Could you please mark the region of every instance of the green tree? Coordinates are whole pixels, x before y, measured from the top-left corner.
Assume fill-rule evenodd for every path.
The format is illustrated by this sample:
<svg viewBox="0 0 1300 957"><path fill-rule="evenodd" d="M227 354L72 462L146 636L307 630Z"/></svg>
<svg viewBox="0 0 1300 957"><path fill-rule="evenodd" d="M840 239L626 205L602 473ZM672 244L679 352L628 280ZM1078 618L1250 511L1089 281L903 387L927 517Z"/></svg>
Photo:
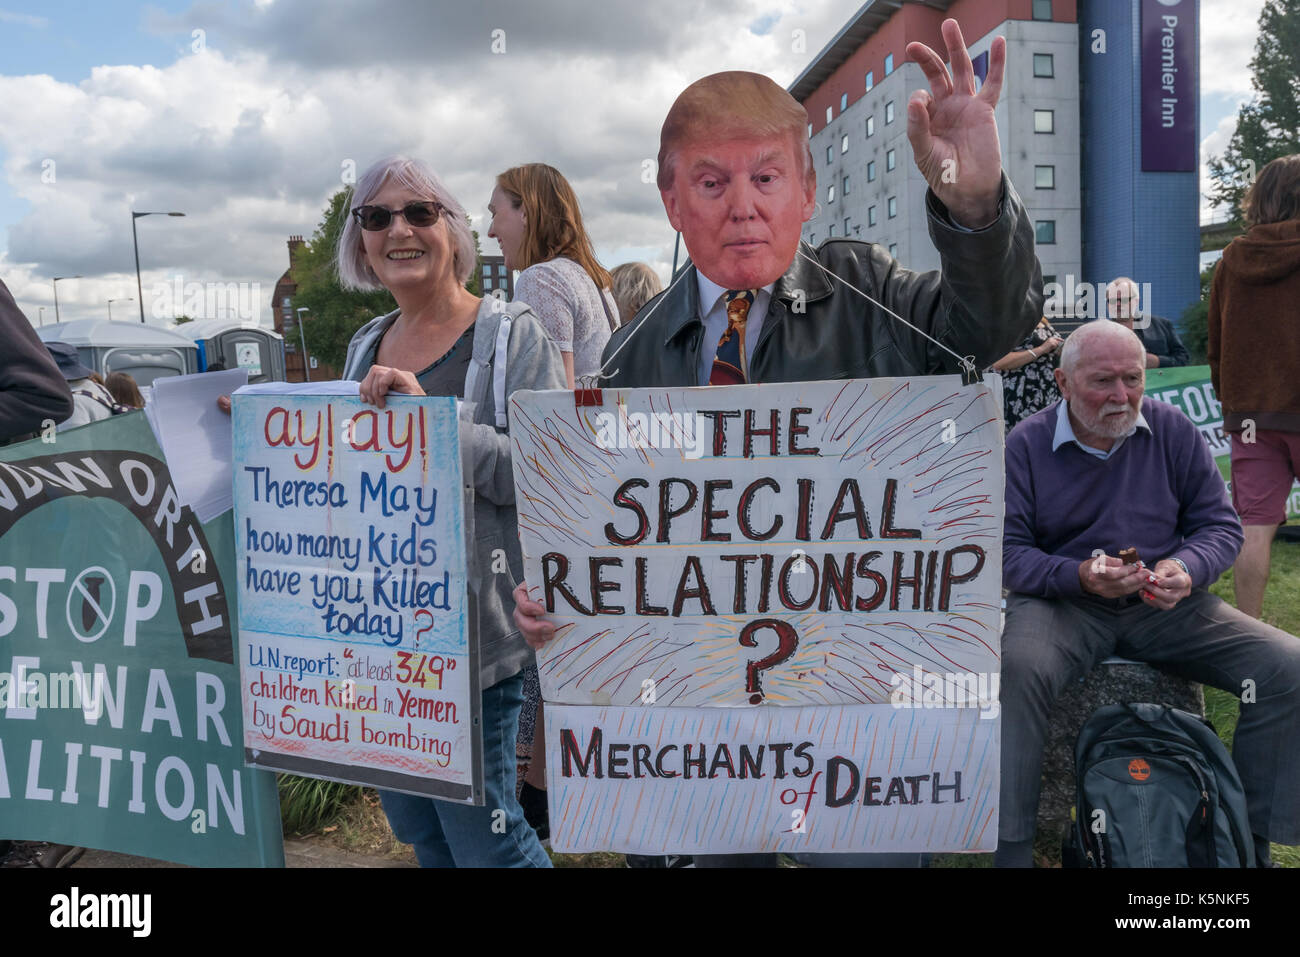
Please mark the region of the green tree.
<svg viewBox="0 0 1300 957"><path fill-rule="evenodd" d="M1217 261L1206 266L1200 273L1200 300L1184 311L1181 318L1182 340L1189 353L1189 364L1198 365L1207 363L1208 333L1208 309L1210 289L1215 269L1217 265Z"/></svg>
<svg viewBox="0 0 1300 957"><path fill-rule="evenodd" d="M1240 205L1251 178L1251 170L1256 173L1273 159L1300 152L1300 0L1267 0L1261 13L1255 53L1250 65L1255 96L1240 108L1236 130L1222 156L1210 157L1211 197L1216 204L1227 204L1235 220L1241 221Z"/></svg>
<svg viewBox="0 0 1300 957"><path fill-rule="evenodd" d="M481 270L481 260L482 256L479 235L477 230L472 230L475 253L475 266L466 284L466 289L476 296L482 296L480 276Z"/></svg>
<svg viewBox="0 0 1300 957"><path fill-rule="evenodd" d="M323 219L313 235L298 252L293 271L297 289L294 299L294 308L307 307L304 330L309 353L341 372L346 356L347 346L353 335L366 321L396 309L396 302L387 290L368 291L346 290L340 285L334 258L339 236L346 222L351 191L344 187L333 194L324 212ZM477 263L466 287L476 295L480 295ZM474 232L475 248L478 256L478 233Z"/></svg>
<svg viewBox="0 0 1300 957"><path fill-rule="evenodd" d="M195 321L192 317L184 315L175 317L172 321L174 326L189 323Z"/></svg>
<svg viewBox="0 0 1300 957"><path fill-rule="evenodd" d="M344 188L334 193L314 234L299 250L293 269L293 277L297 284L294 300L294 308L306 307L304 331L310 353L341 372L350 338L365 322L396 308L396 303L386 290L372 291L345 290L339 281L334 259L338 239L346 222L350 189Z"/></svg>

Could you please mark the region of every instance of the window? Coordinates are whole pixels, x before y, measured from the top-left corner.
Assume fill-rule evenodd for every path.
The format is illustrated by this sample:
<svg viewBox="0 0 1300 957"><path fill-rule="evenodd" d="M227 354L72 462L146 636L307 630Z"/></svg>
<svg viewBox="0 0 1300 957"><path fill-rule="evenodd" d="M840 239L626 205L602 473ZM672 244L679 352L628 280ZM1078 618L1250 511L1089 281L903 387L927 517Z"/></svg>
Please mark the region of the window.
<svg viewBox="0 0 1300 957"><path fill-rule="evenodd" d="M497 263L497 273L498 277L504 278L506 275L506 267L504 263Z"/></svg>
<svg viewBox="0 0 1300 957"><path fill-rule="evenodd" d="M886 76L891 74L894 69L894 58L893 54L888 54L885 59L884 69L884 73Z"/></svg>
<svg viewBox="0 0 1300 957"><path fill-rule="evenodd" d="M890 243L888 247L889 253L891 257L896 258L897 256L897 243Z"/></svg>
<svg viewBox="0 0 1300 957"><path fill-rule="evenodd" d="M833 160L833 147L828 145L826 149L826 161L829 165Z"/></svg>
<svg viewBox="0 0 1300 957"><path fill-rule="evenodd" d="M832 222L829 226L828 238L833 238L835 235L835 226Z"/></svg>
<svg viewBox="0 0 1300 957"><path fill-rule="evenodd" d="M1054 174L1055 167L1052 165L1035 165L1035 171L1034 184L1036 188L1043 189L1055 189Z"/></svg>
<svg viewBox="0 0 1300 957"><path fill-rule="evenodd" d="M843 222L845 236L847 237L850 232L850 218L846 217Z"/></svg>
<svg viewBox="0 0 1300 957"><path fill-rule="evenodd" d="M1033 0L1032 13L1032 19L1049 21L1053 19L1052 3L1051 0Z"/></svg>
<svg viewBox="0 0 1300 957"><path fill-rule="evenodd" d="M893 148L887 151L886 158L886 167L887 171L891 171L895 168L896 162L896 152Z"/></svg>
<svg viewBox="0 0 1300 957"><path fill-rule="evenodd" d="M1033 110L1034 133L1054 133L1054 110Z"/></svg>
<svg viewBox="0 0 1300 957"><path fill-rule="evenodd" d="M826 122L829 123L833 120L833 107L828 106L826 110Z"/></svg>
<svg viewBox="0 0 1300 957"><path fill-rule="evenodd" d="M1044 288L1056 284L1057 280L1057 276L1054 274L1045 274L1043 277L1043 282Z"/></svg>
<svg viewBox="0 0 1300 957"><path fill-rule="evenodd" d="M874 86L874 71L868 71L865 75L865 91L870 91Z"/></svg>
<svg viewBox="0 0 1300 957"><path fill-rule="evenodd" d="M835 198L835 186L832 184L827 187L827 202L829 203L834 202Z"/></svg>
<svg viewBox="0 0 1300 957"><path fill-rule="evenodd" d="M868 182L874 182L876 178L876 166L875 161L869 161L867 165L867 178Z"/></svg>
<svg viewBox="0 0 1300 957"><path fill-rule="evenodd" d="M841 153L847 153L849 146L849 139L848 134L843 134L841 141Z"/></svg>
<svg viewBox="0 0 1300 957"><path fill-rule="evenodd" d="M874 133L874 115L873 115L866 118L866 137L871 137Z"/></svg>
<svg viewBox="0 0 1300 957"><path fill-rule="evenodd" d="M1050 245L1056 243L1055 232L1056 224L1054 220L1039 220L1035 222L1035 233L1036 243L1044 245Z"/></svg>
<svg viewBox="0 0 1300 957"><path fill-rule="evenodd" d="M842 93L840 103L840 109L842 113L847 107L847 93Z"/></svg>
<svg viewBox="0 0 1300 957"><path fill-rule="evenodd" d="M873 205L868 208L868 226L871 227L875 226L877 221L877 207Z"/></svg>
<svg viewBox="0 0 1300 957"><path fill-rule="evenodd" d="M484 277L483 282L483 288L485 291L493 289L492 283L492 279L489 277Z"/></svg>
<svg viewBox="0 0 1300 957"><path fill-rule="evenodd" d="M849 193L849 177L844 175L842 183L842 195L847 196Z"/></svg>
<svg viewBox="0 0 1300 957"><path fill-rule="evenodd" d="M891 124L894 120L894 103L892 100L885 105L885 124Z"/></svg>
<svg viewBox="0 0 1300 957"><path fill-rule="evenodd" d="M1038 77L1049 78L1054 77L1054 59L1052 54L1047 54L1035 53L1033 56L1033 76Z"/></svg>
<svg viewBox="0 0 1300 957"><path fill-rule="evenodd" d="M808 136L811 140L813 133L813 127L810 122L808 125Z"/></svg>
<svg viewBox="0 0 1300 957"><path fill-rule="evenodd" d="M891 219L896 217L897 213L897 202L896 197L889 197L887 204L887 216Z"/></svg>
<svg viewBox="0 0 1300 957"><path fill-rule="evenodd" d="M284 297L282 300L282 307L291 307L291 299L288 297Z"/></svg>

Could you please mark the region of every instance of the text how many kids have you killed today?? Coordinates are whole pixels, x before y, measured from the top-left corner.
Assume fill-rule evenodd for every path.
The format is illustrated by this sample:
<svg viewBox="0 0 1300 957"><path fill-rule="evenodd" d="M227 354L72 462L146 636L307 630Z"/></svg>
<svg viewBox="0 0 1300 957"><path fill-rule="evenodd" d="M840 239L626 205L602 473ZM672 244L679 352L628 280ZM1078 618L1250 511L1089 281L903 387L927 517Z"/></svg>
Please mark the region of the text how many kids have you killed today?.
<svg viewBox="0 0 1300 957"><path fill-rule="evenodd" d="M433 578L422 578L422 571L438 564L437 542L430 533L437 516L437 489L399 482L397 477L410 466L427 474L429 450L424 409L363 411L335 423L334 406L329 404L313 415L276 406L265 415L261 432L268 447L293 451L292 462L295 469L307 474L322 465L330 476L340 446L357 453L374 453L383 468L360 473L356 486L349 491L343 482L310 478L272 478L268 467L246 466L253 501L280 509L343 510L354 500L361 515L374 514L377 522L408 515L403 534L372 524L356 536L287 529L258 529L247 516L242 530L245 547L244 581L250 592L270 591L295 597L308 588L312 606L319 611L326 634L379 636L389 647L401 644L406 611L418 609L425 615L449 608L450 571ZM366 563L370 575L298 570L283 562L289 556L321 562L337 561L345 572L356 573Z"/></svg>

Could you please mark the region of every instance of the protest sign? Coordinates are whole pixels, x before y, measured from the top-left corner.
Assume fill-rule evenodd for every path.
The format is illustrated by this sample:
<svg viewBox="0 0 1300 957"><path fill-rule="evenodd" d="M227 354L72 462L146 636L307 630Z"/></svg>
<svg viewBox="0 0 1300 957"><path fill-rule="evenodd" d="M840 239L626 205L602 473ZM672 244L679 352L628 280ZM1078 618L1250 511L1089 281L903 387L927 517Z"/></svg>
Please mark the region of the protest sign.
<svg viewBox="0 0 1300 957"><path fill-rule="evenodd" d="M227 866L284 866L275 776L244 767L237 669L233 663L232 616L236 613L232 527L229 513L205 525L179 504L167 466L143 415L134 413L0 450L0 636L6 640L0 675L3 732L0 736L0 826L5 837L76 844L194 865Z"/></svg>
<svg viewBox="0 0 1300 957"><path fill-rule="evenodd" d="M1177 406L1195 424L1208 445L1227 484L1231 486L1230 442L1229 434L1224 432L1222 408L1214 391L1209 366L1192 366L1164 369L1147 370L1146 396ZM1292 521L1300 518L1300 481L1293 484L1286 504L1287 518Z"/></svg>
<svg viewBox="0 0 1300 957"><path fill-rule="evenodd" d="M999 726L993 701L983 714L975 708L894 709L887 705L736 709L606 708L547 704L548 775L553 850L569 854L611 849L633 853L858 852L992 850L997 836Z"/></svg>
<svg viewBox="0 0 1300 957"><path fill-rule="evenodd" d="M250 764L475 804L483 803L477 649L470 633L475 615L467 593L466 518L455 399L389 396L384 410L363 403L353 395L287 394L285 386L267 385L245 388L234 395L235 517L240 603L240 653L247 756Z"/></svg>
<svg viewBox="0 0 1300 957"><path fill-rule="evenodd" d="M543 697L550 703L588 707L547 708L548 763L552 777L552 838L555 849L688 850L682 835L691 830L694 850L757 850L780 846L848 851L868 830L884 849L976 849L996 838L986 828L956 826L968 800L996 810L997 688L1003 499L1002 436L995 398L987 386L964 387L956 376L692 389L605 390L588 394L516 393L510 403L517 505L527 581L557 627L557 638L537 654ZM596 724L632 727L617 743L635 750L663 738L736 749L810 734L811 762L847 754L841 735L894 722L898 712L933 750L924 773L964 779L961 805L905 815L886 840L874 825L844 824L782 836L791 816L769 779L756 790L715 775L688 792L649 775L605 784L571 778L560 746L568 734L585 755ZM615 803L627 813L663 815L647 844L599 844L622 832L620 823L599 824ZM895 777L892 759L877 754L861 760L867 776ZM703 806L714 807L727 826L699 831ZM763 717L716 712L759 706ZM681 802L698 793L693 812ZM975 744L992 741L991 756Z"/></svg>

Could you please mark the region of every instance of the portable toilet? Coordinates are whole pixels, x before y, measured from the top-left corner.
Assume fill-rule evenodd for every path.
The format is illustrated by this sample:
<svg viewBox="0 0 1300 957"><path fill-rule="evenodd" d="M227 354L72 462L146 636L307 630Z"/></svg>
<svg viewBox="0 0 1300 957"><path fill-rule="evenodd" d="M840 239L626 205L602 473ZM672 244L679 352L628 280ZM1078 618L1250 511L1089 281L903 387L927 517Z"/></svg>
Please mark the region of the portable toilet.
<svg viewBox="0 0 1300 957"><path fill-rule="evenodd" d="M283 337L275 331L226 319L205 319L182 324L173 330L194 340L198 348L199 371L205 371L216 362L222 362L226 369L245 368L248 372L248 382L255 383L274 381L285 381L285 354Z"/></svg>
<svg viewBox="0 0 1300 957"><path fill-rule="evenodd" d="M62 341L75 347L83 363L105 377L114 372L129 373L140 387L151 385L156 378L199 372L198 347L190 338L160 327L136 322L93 319L80 319L37 328L38 336L45 342Z"/></svg>

